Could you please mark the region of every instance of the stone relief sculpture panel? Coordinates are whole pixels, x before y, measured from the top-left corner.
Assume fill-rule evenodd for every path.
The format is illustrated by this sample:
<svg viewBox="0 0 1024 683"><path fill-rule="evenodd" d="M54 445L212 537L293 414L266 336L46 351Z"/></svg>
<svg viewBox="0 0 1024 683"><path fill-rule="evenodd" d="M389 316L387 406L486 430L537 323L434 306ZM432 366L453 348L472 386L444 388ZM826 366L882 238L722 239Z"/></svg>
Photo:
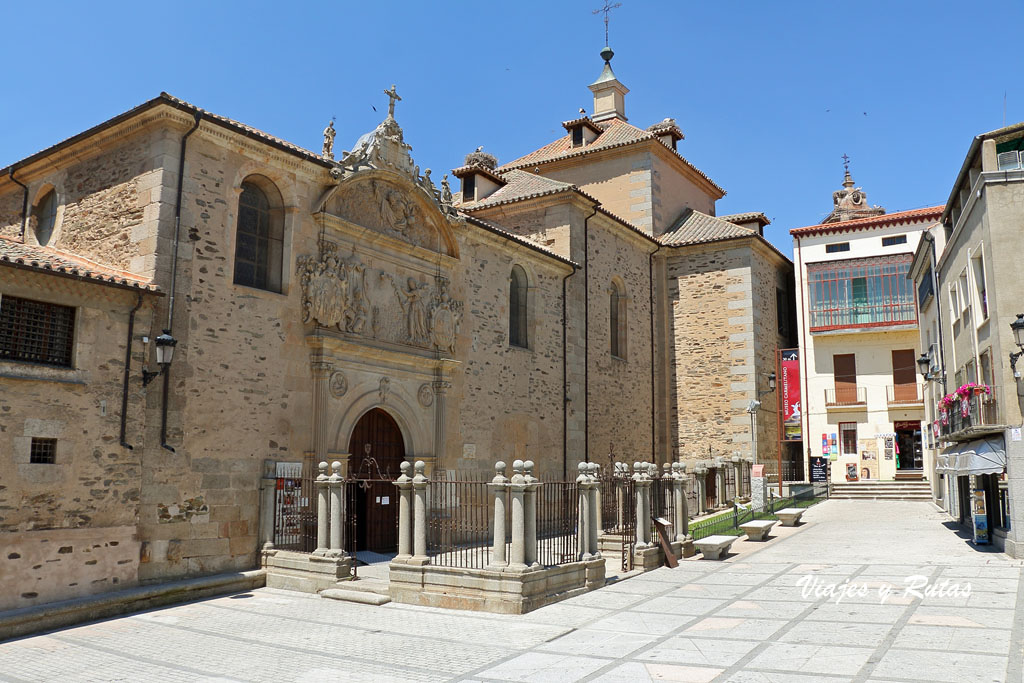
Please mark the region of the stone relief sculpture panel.
<svg viewBox="0 0 1024 683"><path fill-rule="evenodd" d="M432 251L443 251L444 247L437 227L432 225L426 213L422 211L416 201L405 190L383 179L377 178L342 187L328 204L327 211L352 223L363 226Z"/></svg>
<svg viewBox="0 0 1024 683"><path fill-rule="evenodd" d="M352 336L453 353L464 304L451 297L448 278L433 275L428 281L367 266L356 253L341 258L336 243L322 242L319 256L305 256L298 259L297 266L302 290L303 322L333 328Z"/></svg>

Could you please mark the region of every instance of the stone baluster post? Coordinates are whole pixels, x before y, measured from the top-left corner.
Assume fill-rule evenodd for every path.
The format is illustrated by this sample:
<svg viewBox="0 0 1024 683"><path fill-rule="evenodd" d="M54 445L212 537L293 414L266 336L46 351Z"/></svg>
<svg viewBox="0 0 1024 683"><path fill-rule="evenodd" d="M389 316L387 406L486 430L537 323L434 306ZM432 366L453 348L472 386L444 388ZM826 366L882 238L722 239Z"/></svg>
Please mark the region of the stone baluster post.
<svg viewBox="0 0 1024 683"><path fill-rule="evenodd" d="M541 484L540 480L533 475L534 465L533 460L527 460L523 463L524 491L524 563L528 566L538 565L537 520L537 497Z"/></svg>
<svg viewBox="0 0 1024 683"><path fill-rule="evenodd" d="M578 539L577 543L579 558L583 560L590 560L590 522L591 518L590 511L591 500L590 491L591 484L588 474L589 469L588 463L582 462L578 466L578 475L576 479L579 499L578 512L578 529L577 533Z"/></svg>
<svg viewBox="0 0 1024 683"><path fill-rule="evenodd" d="M588 528L588 554L594 559L602 557L599 550L599 538L601 527L599 467L596 463L589 463L588 474L590 487L589 492L590 498Z"/></svg>
<svg viewBox="0 0 1024 683"><path fill-rule="evenodd" d="M724 461L721 457L717 457L714 462L716 481L716 501L718 506L724 506L726 503L726 476Z"/></svg>
<svg viewBox="0 0 1024 683"><path fill-rule="evenodd" d="M334 461L331 466L332 472L328 480L328 486L330 493L330 556L344 556L343 541L343 526L344 508L342 494L342 488L341 465L340 461Z"/></svg>
<svg viewBox="0 0 1024 683"><path fill-rule="evenodd" d="M525 569L525 502L524 498L526 485L523 473L524 462L518 459L513 462L513 475L508 486L511 496L512 513L511 518L511 550L509 564L510 568Z"/></svg>
<svg viewBox="0 0 1024 683"><path fill-rule="evenodd" d="M649 534L650 524L647 499L650 489L650 481L647 476L646 463L635 462L633 478L635 484L636 494L636 549L643 549L649 547Z"/></svg>
<svg viewBox="0 0 1024 683"><path fill-rule="evenodd" d="M613 476L616 499L616 528L620 530L624 528L626 518L625 501L625 494L626 480L628 477L628 467L625 463L615 462Z"/></svg>
<svg viewBox="0 0 1024 683"><path fill-rule="evenodd" d="M672 491L674 507L674 522L675 540L680 541L685 540L688 525L685 492L684 488L685 482L685 476L682 472L684 467L683 463L673 462L671 466Z"/></svg>
<svg viewBox="0 0 1024 683"><path fill-rule="evenodd" d="M400 465L401 474L395 482L399 492L399 504L398 551L395 561L404 561L410 558L412 554L413 519L413 505L412 501L413 491L413 479L410 475L413 466L407 461L403 461Z"/></svg>
<svg viewBox="0 0 1024 683"><path fill-rule="evenodd" d="M735 484L734 491L734 498L738 498L742 496L742 459L740 455L734 455L732 458L734 473Z"/></svg>
<svg viewBox="0 0 1024 683"><path fill-rule="evenodd" d="M490 567L502 567L507 566L508 562L506 555L506 494L508 490L509 479L505 476L506 462L498 461L495 465L495 476L488 485L494 496L494 530Z"/></svg>
<svg viewBox="0 0 1024 683"><path fill-rule="evenodd" d="M411 562L419 564L429 564L427 553L427 491L428 479L425 475L425 463L421 460L417 460L414 465L415 474L412 481L414 496L413 555Z"/></svg>
<svg viewBox="0 0 1024 683"><path fill-rule="evenodd" d="M329 547L330 509L329 488L329 478L327 474L328 462L320 462L318 466L319 474L315 481L318 499L317 512L317 546L313 553L322 556L327 554Z"/></svg>
<svg viewBox="0 0 1024 683"><path fill-rule="evenodd" d="M706 480L707 468L703 465L698 463L694 471L697 487L697 501L698 515L702 515L707 511L706 496Z"/></svg>

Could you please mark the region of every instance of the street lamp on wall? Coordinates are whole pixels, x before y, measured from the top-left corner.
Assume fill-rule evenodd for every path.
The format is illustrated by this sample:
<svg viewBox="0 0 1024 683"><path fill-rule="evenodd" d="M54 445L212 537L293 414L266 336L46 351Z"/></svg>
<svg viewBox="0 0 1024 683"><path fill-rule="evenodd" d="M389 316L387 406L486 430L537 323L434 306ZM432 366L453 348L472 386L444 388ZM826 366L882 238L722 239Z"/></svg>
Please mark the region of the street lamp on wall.
<svg viewBox="0 0 1024 683"><path fill-rule="evenodd" d="M156 360L160 369L157 371L150 371L143 368L142 372L143 378L143 386L146 386L158 376L164 373L171 362L177 342L175 338L170 335L170 331L165 329L162 334L155 339L156 349Z"/></svg>
<svg viewBox="0 0 1024 683"><path fill-rule="evenodd" d="M929 372L931 365L931 360L927 354L922 353L916 362L919 369L920 373L925 380L930 380Z"/></svg>
<svg viewBox="0 0 1024 683"><path fill-rule="evenodd" d="M1014 341L1021 350L1016 352L1011 352L1009 356L1011 368L1015 378L1020 378L1020 374L1015 367L1017 361L1024 352L1024 314L1017 314L1016 320L1010 324L1014 337Z"/></svg>

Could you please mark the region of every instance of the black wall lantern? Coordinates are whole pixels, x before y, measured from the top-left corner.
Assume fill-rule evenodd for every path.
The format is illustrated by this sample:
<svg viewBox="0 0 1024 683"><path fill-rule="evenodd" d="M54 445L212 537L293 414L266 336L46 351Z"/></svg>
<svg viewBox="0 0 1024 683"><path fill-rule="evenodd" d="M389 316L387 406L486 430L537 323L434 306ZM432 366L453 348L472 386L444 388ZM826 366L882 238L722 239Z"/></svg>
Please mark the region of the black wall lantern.
<svg viewBox="0 0 1024 683"><path fill-rule="evenodd" d="M150 382L163 373L172 361L174 350L177 343L176 339L170 335L170 331L165 329L162 334L155 339L156 349L156 360L160 369L157 371L149 371L144 368L142 372L143 376L143 386L147 386Z"/></svg>

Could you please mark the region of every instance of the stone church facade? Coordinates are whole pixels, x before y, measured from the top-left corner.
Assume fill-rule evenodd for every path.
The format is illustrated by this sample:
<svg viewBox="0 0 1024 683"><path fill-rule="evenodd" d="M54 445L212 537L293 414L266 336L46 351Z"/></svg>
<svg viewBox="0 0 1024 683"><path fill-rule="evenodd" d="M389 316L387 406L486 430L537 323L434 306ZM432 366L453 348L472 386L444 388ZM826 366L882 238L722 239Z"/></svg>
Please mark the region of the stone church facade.
<svg viewBox="0 0 1024 683"><path fill-rule="evenodd" d="M775 348L790 345L779 297L791 296L792 264L763 239L763 214L713 215L724 191L676 151L683 134L671 119L642 130L627 123L624 108L626 89L611 72L609 50L594 92L594 113L565 123L566 136L504 166L485 154L473 154L453 173L462 183L457 192L415 165L395 114L395 89L387 119L334 160L332 126L319 154L164 94L1 171L0 184L0 531L1 611L169 579L254 568L261 541L260 485L275 462L341 461L348 476L394 476L401 460L425 460L432 476L485 476L497 460L531 458L543 479L567 478L581 460L691 461L750 455L750 416L743 411L774 369ZM774 396L768 395L757 418L759 458L777 455ZM158 368L155 354L163 332L176 340L172 362Z"/></svg>

